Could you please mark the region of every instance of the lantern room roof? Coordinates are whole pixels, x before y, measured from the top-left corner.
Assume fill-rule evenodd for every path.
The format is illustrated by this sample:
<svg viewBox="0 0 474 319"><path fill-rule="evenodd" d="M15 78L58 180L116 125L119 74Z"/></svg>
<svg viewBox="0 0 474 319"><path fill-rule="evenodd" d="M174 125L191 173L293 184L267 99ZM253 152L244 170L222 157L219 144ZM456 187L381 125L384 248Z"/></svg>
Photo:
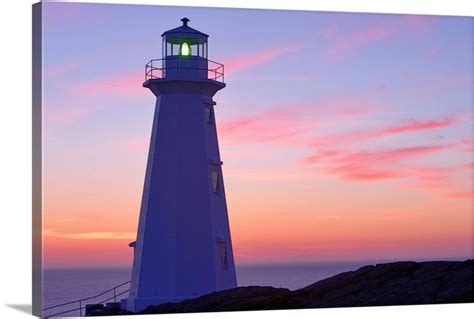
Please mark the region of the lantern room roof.
<svg viewBox="0 0 474 319"><path fill-rule="evenodd" d="M167 41L173 43L172 38L177 38L198 39L197 43L201 43L206 41L208 37L208 35L192 28L187 25L187 24L190 20L186 17L180 20L183 22L183 25L181 26L167 31L162 34L162 37L166 37Z"/></svg>

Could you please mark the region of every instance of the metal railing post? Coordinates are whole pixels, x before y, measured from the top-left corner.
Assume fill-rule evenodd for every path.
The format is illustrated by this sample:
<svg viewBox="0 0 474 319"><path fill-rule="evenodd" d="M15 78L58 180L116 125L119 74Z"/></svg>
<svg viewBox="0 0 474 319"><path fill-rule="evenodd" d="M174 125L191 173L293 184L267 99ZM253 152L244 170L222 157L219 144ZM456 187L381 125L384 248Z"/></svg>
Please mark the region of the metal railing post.
<svg viewBox="0 0 474 319"><path fill-rule="evenodd" d="M79 305L80 317L82 317L82 303L80 299L79 301Z"/></svg>
<svg viewBox="0 0 474 319"><path fill-rule="evenodd" d="M114 297L114 302L116 302L116 288L113 289Z"/></svg>

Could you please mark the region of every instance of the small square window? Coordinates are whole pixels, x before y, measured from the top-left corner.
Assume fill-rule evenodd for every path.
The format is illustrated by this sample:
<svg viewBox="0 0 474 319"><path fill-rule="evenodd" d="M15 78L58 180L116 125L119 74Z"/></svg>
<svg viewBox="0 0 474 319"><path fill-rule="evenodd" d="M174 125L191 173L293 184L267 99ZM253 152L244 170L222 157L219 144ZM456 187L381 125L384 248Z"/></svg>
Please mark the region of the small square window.
<svg viewBox="0 0 474 319"><path fill-rule="evenodd" d="M205 118L207 123L213 123L213 112L212 108L208 107L205 107Z"/></svg>
<svg viewBox="0 0 474 319"><path fill-rule="evenodd" d="M219 242L218 245L219 258L220 262L221 268L227 269L228 265L228 257L227 246L227 242Z"/></svg>

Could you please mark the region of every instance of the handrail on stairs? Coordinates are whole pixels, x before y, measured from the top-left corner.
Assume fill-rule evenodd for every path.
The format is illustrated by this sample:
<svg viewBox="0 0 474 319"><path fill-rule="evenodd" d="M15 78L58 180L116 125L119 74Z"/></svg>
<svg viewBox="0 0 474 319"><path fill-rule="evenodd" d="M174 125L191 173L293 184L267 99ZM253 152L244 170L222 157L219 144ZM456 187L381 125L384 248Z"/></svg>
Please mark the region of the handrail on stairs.
<svg viewBox="0 0 474 319"><path fill-rule="evenodd" d="M117 303L117 297L126 293L130 291L129 289L117 294L116 289L126 285L130 283L130 281L127 281L101 293L95 296L80 299L45 308L42 311L46 318L57 316L61 314L67 313L75 311L79 311L81 317L83 314L82 309L84 309L85 311L86 305L82 303L87 300L94 299L113 291L113 296L102 301L92 305L98 305L113 299ZM49 315L45 315L44 312L53 309L69 305L76 304L79 303L79 308L70 309Z"/></svg>

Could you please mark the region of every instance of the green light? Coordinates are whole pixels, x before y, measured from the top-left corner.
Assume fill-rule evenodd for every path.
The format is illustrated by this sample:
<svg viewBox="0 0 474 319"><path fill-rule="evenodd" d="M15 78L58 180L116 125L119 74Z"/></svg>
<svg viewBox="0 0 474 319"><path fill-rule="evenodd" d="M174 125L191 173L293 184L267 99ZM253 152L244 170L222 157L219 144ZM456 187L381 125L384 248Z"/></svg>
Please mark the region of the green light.
<svg viewBox="0 0 474 319"><path fill-rule="evenodd" d="M187 56L191 55L191 49L189 45L185 42L183 42L180 47L179 50L179 54L183 56Z"/></svg>

